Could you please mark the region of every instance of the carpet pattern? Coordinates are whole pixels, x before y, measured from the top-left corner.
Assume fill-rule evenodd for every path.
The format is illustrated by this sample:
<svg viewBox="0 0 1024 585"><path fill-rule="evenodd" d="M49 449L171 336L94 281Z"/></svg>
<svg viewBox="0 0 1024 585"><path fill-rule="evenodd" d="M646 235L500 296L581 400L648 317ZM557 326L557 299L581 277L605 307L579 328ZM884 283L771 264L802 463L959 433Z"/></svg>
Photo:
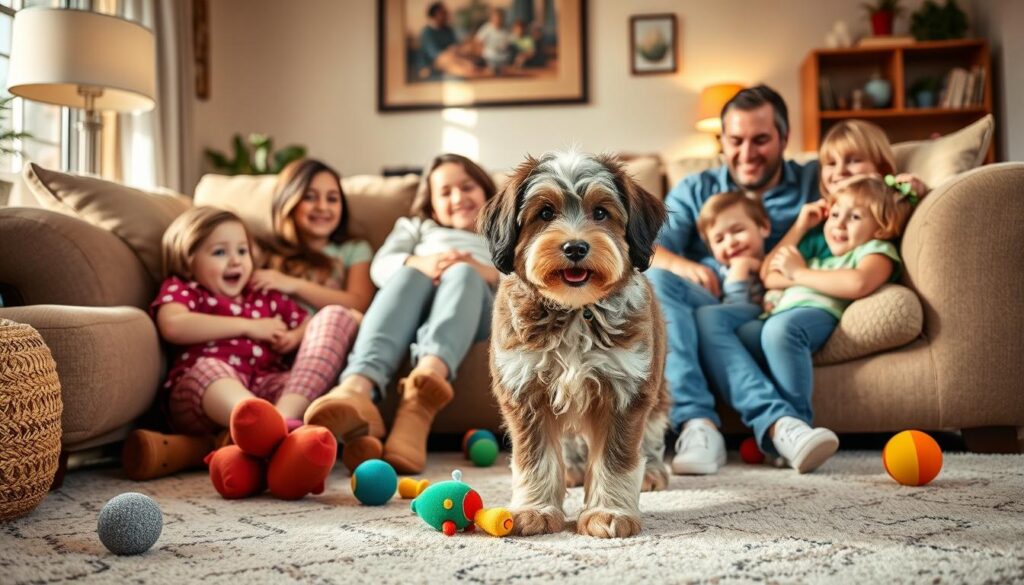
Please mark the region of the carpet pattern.
<svg viewBox="0 0 1024 585"><path fill-rule="evenodd" d="M802 477L791 470L746 465L733 459L717 476L672 478L669 491L642 495L643 533L627 540L598 540L570 532L529 538L494 538L480 532L446 538L409 513L408 501L397 499L382 507L363 507L352 497L346 475L336 468L323 495L285 503L267 496L237 501L221 500L201 471L138 484L122 477L117 469L74 473L29 516L0 526L0 583L109 582L162 583L422 583L615 582L739 583L744 582L971 583L1024 581L1024 456L947 454L942 474L923 489L899 486L884 473L878 452L841 452L816 472ZM104 549L95 533L98 512L108 499L127 490L145 493L161 504L165 527L157 545L140 557L117 557ZM475 469L455 453L431 455L428 479L448 480L452 468L463 468L465 481L480 492L486 506L505 505L509 499L510 472L504 455L494 468ZM581 489L572 489L565 507L573 519L582 505Z"/></svg>

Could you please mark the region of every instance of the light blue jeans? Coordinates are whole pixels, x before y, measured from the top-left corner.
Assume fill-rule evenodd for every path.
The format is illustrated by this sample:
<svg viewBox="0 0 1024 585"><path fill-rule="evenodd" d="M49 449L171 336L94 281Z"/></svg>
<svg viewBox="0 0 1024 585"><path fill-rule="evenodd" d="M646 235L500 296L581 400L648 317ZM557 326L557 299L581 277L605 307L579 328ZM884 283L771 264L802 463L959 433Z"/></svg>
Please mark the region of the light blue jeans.
<svg viewBox="0 0 1024 585"><path fill-rule="evenodd" d="M353 374L363 375L373 382L380 398L400 365L401 360L409 347L413 365L423 356L431 355L440 358L449 369L449 381L454 380L456 371L473 343L489 337L494 292L474 268L466 263L458 263L447 269L436 286L424 273L407 266L402 268L378 292L364 317L346 367L340 376L341 380Z"/></svg>
<svg viewBox="0 0 1024 585"><path fill-rule="evenodd" d="M753 430L758 444L765 453L777 454L766 431L782 416L792 416L811 425L813 418L811 399L813 384L812 354L825 343L838 323L834 316L823 310L811 308L794 308L772 316L764 322L756 317L763 311L759 305L737 304L703 306L696 310L700 357L713 386L740 415L744 423Z"/></svg>
<svg viewBox="0 0 1024 585"><path fill-rule="evenodd" d="M666 324L667 338L667 352L665 374L671 397L670 422L673 429L679 431L683 423L694 418L709 418L717 425L721 424L715 409L715 400L701 367L698 352L698 333L694 314L697 308L721 303L704 288L667 270L652 268L645 273L651 283L660 304Z"/></svg>

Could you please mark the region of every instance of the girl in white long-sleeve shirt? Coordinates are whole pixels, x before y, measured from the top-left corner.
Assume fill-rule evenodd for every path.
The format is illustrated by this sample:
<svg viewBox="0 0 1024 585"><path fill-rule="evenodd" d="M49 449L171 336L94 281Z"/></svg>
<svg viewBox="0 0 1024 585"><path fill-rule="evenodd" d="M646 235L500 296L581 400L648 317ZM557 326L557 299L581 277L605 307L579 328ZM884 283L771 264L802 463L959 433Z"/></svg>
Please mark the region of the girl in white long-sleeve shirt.
<svg viewBox="0 0 1024 585"><path fill-rule="evenodd" d="M343 444L343 463L351 470L367 459L382 458L403 474L423 472L426 460L426 439L435 414L454 397L451 380L472 343L489 337L492 304L498 278L484 237L476 232L476 218L487 200L494 196L496 188L487 172L461 155L447 154L437 157L428 168L412 206L412 218L400 218L371 263L371 278L380 289L365 315L356 343L337 387L311 405L304 416L307 423L325 425ZM402 399L390 434L384 444L385 427L376 404L397 370L408 346L415 367L407 378L398 381Z"/></svg>

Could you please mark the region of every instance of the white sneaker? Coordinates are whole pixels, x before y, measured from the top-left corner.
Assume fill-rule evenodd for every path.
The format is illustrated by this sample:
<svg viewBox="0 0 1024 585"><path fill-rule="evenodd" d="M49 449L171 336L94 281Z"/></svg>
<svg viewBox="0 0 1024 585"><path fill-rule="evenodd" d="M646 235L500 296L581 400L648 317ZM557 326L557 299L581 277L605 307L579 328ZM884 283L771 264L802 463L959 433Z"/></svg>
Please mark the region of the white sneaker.
<svg viewBox="0 0 1024 585"><path fill-rule="evenodd" d="M726 462L726 450L723 435L712 425L697 421L690 421L684 428L675 445L675 453L671 465L673 473L680 475L703 475L716 473Z"/></svg>
<svg viewBox="0 0 1024 585"><path fill-rule="evenodd" d="M837 451L839 444L838 438L831 430L824 428L812 428L802 421L792 417L782 417L775 424L774 436L772 440L776 449L789 465L800 473L806 473L812 471L821 465Z"/></svg>

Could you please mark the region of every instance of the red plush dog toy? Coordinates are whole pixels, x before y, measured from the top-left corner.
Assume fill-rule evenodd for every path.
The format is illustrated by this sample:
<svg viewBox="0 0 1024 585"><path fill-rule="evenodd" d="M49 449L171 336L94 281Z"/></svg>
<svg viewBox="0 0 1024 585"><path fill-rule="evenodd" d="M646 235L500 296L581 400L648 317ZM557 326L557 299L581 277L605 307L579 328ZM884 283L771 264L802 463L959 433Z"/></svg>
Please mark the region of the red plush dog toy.
<svg viewBox="0 0 1024 585"><path fill-rule="evenodd" d="M205 460L209 467L211 480L216 490L226 499L242 498L261 493L267 486L274 496L286 500L300 499L309 493L318 494L324 491L326 479L336 460L337 445L331 432L323 427L312 425L303 426L289 434L284 419L269 402L255 397L241 402L233 410L230 421L230 434L234 443L209 454Z"/></svg>

